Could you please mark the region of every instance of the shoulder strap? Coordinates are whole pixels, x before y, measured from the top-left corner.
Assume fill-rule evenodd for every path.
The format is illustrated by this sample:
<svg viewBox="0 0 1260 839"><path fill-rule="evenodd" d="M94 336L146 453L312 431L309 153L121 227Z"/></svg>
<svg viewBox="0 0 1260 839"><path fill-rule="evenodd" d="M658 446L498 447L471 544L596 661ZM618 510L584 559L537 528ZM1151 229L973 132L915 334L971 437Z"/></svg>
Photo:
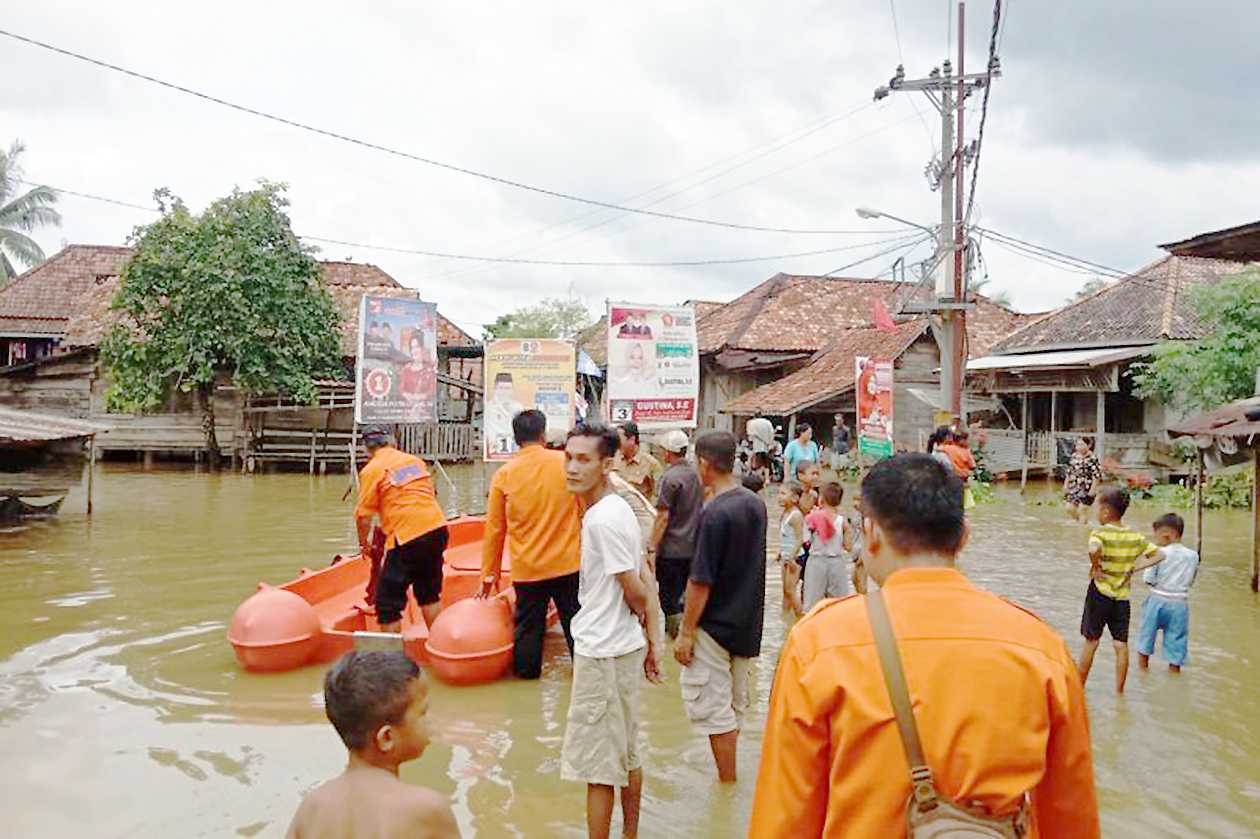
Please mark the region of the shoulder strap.
<svg viewBox="0 0 1260 839"><path fill-rule="evenodd" d="M870 592L865 597L868 616L887 689L896 718L900 737L909 767L914 800L919 810L933 809L938 804L932 772L924 756L905 676L882 591L877 589Z"/></svg>

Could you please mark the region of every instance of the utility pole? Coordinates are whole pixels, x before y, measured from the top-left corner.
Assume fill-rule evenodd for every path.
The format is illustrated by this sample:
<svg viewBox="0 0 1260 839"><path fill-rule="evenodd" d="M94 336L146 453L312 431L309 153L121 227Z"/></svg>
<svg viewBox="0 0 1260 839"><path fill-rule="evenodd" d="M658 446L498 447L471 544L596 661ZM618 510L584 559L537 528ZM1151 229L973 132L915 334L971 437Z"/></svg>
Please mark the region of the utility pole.
<svg viewBox="0 0 1260 839"><path fill-rule="evenodd" d="M940 68L934 68L926 78L906 80L904 66L899 65L889 84L876 89L874 97L878 101L893 92L923 92L941 116L942 137L939 163L930 166L941 194L941 219L937 239L937 251L925 276L936 275L934 299L930 304L908 302L901 311L933 314L933 331L939 347L941 366L941 403L957 421L963 418L963 395L966 360L966 312L970 305L966 299L968 260L966 252L968 238L963 209L963 173L968 155L964 142L964 108L966 97L988 84L991 78L1001 75L996 63L984 73L968 74L964 72L964 40L965 0L958 2L958 75L947 57Z"/></svg>

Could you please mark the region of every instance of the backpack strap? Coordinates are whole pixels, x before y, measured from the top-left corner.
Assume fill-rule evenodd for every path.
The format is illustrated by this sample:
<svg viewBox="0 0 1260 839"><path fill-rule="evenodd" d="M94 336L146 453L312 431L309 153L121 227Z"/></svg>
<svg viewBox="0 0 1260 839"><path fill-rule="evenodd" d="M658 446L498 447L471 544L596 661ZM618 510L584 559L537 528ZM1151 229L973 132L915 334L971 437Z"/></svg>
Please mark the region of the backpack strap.
<svg viewBox="0 0 1260 839"><path fill-rule="evenodd" d="M933 810L939 803L932 772L924 756L900 655L897 648L895 636L881 590L873 590L866 595L867 613L889 696L895 715L900 737L909 767L915 806L921 811Z"/></svg>

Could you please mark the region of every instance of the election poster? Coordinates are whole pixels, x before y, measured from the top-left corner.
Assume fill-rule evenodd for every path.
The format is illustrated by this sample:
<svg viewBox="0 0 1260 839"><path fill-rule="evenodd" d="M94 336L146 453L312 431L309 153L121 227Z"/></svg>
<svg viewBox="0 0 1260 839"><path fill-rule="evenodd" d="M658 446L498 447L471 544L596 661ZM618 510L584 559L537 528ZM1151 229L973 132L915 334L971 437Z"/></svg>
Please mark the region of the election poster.
<svg viewBox="0 0 1260 839"><path fill-rule="evenodd" d="M435 304L407 298L365 296L361 299L357 348L355 418L357 423L431 423L437 421L437 316Z"/></svg>
<svg viewBox="0 0 1260 839"><path fill-rule="evenodd" d="M574 345L568 341L553 339L505 339L489 342L485 348L485 375L486 389L483 422L483 460L488 461L507 461L517 449L512 428L512 419L519 411L536 408L546 416L548 432L567 431L574 424L576 370Z"/></svg>
<svg viewBox="0 0 1260 839"><path fill-rule="evenodd" d="M608 374L606 403L610 421L614 423L633 421L644 431L696 427L699 377L695 315L692 306L664 306L610 303L608 315Z"/></svg>
<svg viewBox="0 0 1260 839"><path fill-rule="evenodd" d="M860 454L878 459L889 457L893 454L893 406L894 402L893 383L893 361L860 356L855 359L855 396Z"/></svg>

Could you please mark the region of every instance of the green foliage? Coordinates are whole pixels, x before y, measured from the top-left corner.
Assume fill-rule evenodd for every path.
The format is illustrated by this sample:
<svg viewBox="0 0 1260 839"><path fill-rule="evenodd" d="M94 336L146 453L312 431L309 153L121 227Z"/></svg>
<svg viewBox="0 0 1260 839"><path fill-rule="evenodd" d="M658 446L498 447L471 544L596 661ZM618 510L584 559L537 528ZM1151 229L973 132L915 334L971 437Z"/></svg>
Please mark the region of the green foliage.
<svg viewBox="0 0 1260 839"><path fill-rule="evenodd" d="M1203 502L1206 509L1249 509L1254 485L1254 473L1251 464L1243 464L1238 467L1227 469L1210 476L1204 486ZM1145 502L1164 507L1185 509L1193 508L1195 496L1193 489L1179 484L1163 484L1153 486L1141 492L1139 497Z"/></svg>
<svg viewBox="0 0 1260 839"><path fill-rule="evenodd" d="M494 323L484 325L484 340L509 338L558 338L572 340L590 324L592 317L588 309L580 300L571 297L567 299L548 298L535 305L518 308L514 312L498 317Z"/></svg>
<svg viewBox="0 0 1260 839"><path fill-rule="evenodd" d="M155 409L172 388L212 396L217 375L224 375L247 394L278 393L310 404L318 395L314 379L339 374L338 316L331 297L322 284L318 264L291 232L283 185L263 181L254 191L235 190L196 216L164 190L156 194L164 216L132 234L135 253L122 270L121 285L111 307L123 314L102 345L103 357L114 381L107 398L113 410L142 411Z"/></svg>
<svg viewBox="0 0 1260 839"><path fill-rule="evenodd" d="M1096 277L1087 281L1082 286L1071 298L1068 298L1066 302L1070 304L1083 299L1092 295L1104 288L1108 284L1105 280Z"/></svg>
<svg viewBox="0 0 1260 839"><path fill-rule="evenodd" d="M996 502L997 498L992 482L973 480L969 484L973 499L977 505L992 503Z"/></svg>
<svg viewBox="0 0 1260 839"><path fill-rule="evenodd" d="M1138 397L1155 398L1183 412L1208 410L1253 394L1256 370L1260 367L1260 270L1252 267L1235 276L1196 288L1192 293L1195 309L1200 318L1212 325L1212 333L1199 341L1166 341L1156 346L1153 361L1134 365L1130 372Z"/></svg>
<svg viewBox="0 0 1260 839"><path fill-rule="evenodd" d="M6 152L0 148L0 283L18 274L13 259L29 268L45 259L42 249L28 234L40 227L61 225L61 216L53 207L58 197L55 191L45 186L36 186L24 190L23 172L19 159L24 151L24 144L15 140Z"/></svg>

